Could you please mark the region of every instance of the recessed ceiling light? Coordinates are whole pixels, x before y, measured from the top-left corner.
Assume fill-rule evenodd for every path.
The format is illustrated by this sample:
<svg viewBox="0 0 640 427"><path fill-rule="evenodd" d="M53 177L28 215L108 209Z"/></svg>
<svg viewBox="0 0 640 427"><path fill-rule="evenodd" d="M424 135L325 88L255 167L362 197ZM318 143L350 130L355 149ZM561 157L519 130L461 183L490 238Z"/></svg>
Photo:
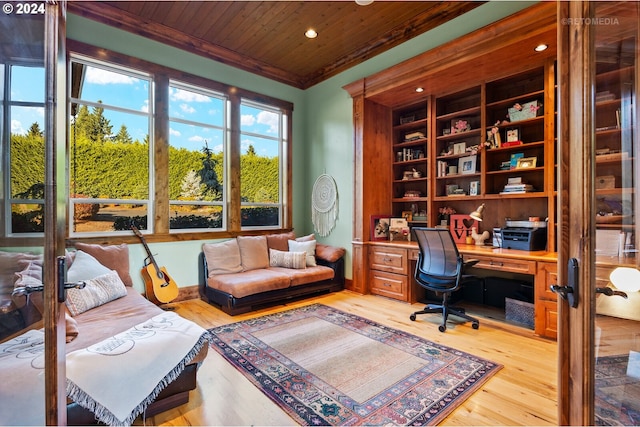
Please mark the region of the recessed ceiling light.
<svg viewBox="0 0 640 427"><path fill-rule="evenodd" d="M420 93L424 91L424 88L420 87L418 87L415 89L415 93L416 92Z"/></svg>
<svg viewBox="0 0 640 427"><path fill-rule="evenodd" d="M312 39L317 37L318 35L318 34L314 29L310 28L305 32L305 36L308 38Z"/></svg>
<svg viewBox="0 0 640 427"><path fill-rule="evenodd" d="M375 0L355 0L355 1L358 5L363 6L370 5Z"/></svg>
<svg viewBox="0 0 640 427"><path fill-rule="evenodd" d="M546 44L539 44L533 49L537 52L541 52L547 49L548 47L548 45Z"/></svg>

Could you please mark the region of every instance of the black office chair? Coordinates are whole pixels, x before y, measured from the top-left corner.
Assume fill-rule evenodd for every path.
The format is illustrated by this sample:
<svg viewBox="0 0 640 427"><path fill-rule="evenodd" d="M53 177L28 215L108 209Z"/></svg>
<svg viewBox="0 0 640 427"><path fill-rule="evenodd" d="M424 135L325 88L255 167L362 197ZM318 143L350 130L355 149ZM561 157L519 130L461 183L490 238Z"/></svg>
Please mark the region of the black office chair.
<svg viewBox="0 0 640 427"><path fill-rule="evenodd" d="M466 282L475 277L468 275L464 275L464 269L477 263L478 259L465 262L460 254L449 229L415 227L412 229L417 239L420 250L414 277L417 282L424 288L442 295L442 304L428 304L423 310L410 314L410 320L415 321L417 315L431 313L443 313L443 322L438 328L440 332L445 332L448 315L454 315L471 322L473 329L479 329L479 321L465 313L464 308L449 306L449 299L452 293L459 289Z"/></svg>

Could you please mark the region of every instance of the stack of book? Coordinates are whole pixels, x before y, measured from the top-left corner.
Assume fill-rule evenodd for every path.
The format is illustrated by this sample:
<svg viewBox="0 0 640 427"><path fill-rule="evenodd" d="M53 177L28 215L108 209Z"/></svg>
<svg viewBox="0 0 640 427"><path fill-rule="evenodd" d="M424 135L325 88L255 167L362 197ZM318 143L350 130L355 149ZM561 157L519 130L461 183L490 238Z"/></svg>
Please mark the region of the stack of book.
<svg viewBox="0 0 640 427"><path fill-rule="evenodd" d="M530 184L518 183L514 184L507 184L505 185L503 191L499 194L518 194L530 192L534 190L532 185Z"/></svg>

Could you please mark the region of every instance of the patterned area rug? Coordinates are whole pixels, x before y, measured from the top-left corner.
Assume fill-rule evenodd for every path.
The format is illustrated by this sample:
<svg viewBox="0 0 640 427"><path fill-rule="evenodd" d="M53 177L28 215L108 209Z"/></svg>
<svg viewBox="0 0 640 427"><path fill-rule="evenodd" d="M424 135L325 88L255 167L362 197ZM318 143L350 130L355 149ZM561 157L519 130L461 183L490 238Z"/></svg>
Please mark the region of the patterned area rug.
<svg viewBox="0 0 640 427"><path fill-rule="evenodd" d="M640 379L638 375L640 371L640 360L638 352L631 352L634 356L630 364L628 355L609 356L598 358L595 369L595 419L596 425L614 425L635 426L640 425Z"/></svg>
<svg viewBox="0 0 640 427"><path fill-rule="evenodd" d="M211 346L232 364L301 425L434 425L445 417L503 366L421 338L320 304L309 306L213 328Z"/></svg>

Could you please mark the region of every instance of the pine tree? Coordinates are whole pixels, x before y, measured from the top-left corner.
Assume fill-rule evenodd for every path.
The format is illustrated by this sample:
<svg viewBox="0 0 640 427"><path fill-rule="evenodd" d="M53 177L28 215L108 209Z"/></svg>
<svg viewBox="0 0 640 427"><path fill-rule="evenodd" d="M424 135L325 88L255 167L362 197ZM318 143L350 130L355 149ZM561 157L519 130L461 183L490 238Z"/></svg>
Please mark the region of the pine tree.
<svg viewBox="0 0 640 427"><path fill-rule="evenodd" d="M126 126L123 123L118 133L115 138L116 142L125 143L129 144L133 142L133 140L128 131Z"/></svg>
<svg viewBox="0 0 640 427"><path fill-rule="evenodd" d="M181 198L188 200L202 200L203 187L200 176L194 170L190 170L184 177L182 181L181 188Z"/></svg>
<svg viewBox="0 0 640 427"><path fill-rule="evenodd" d="M34 122L29 129L27 135L29 137L37 137L39 138L44 136L44 135L43 131L41 131L38 123Z"/></svg>
<svg viewBox="0 0 640 427"><path fill-rule="evenodd" d="M203 162L203 168L198 172L205 189L203 193L207 200L221 200L222 187L219 182L215 170L215 162L212 157L212 152L205 139L205 145L202 151L204 155Z"/></svg>

